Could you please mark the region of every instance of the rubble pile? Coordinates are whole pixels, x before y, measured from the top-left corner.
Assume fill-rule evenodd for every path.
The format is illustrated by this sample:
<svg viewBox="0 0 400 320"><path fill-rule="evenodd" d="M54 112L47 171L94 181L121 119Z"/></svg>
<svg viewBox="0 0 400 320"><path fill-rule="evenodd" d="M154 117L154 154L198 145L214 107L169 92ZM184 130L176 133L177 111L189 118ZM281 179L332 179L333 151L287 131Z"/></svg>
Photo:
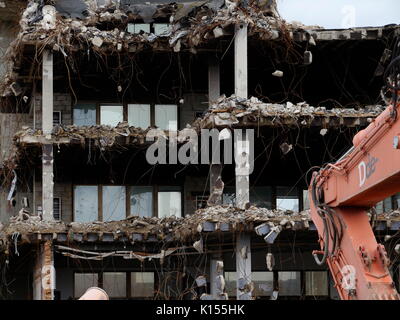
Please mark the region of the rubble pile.
<svg viewBox="0 0 400 320"><path fill-rule="evenodd" d="M10 237L15 233L19 233L23 240L29 241L27 235L30 234L51 234L64 233L69 234L71 238L76 233L86 234L91 233L112 233L116 239L123 236L129 237L133 233L157 236L157 240L184 241L189 240L201 232L219 231L236 231L247 230L257 224L267 222L272 225L279 225L283 228L292 228L295 221L302 222L303 228L308 228L308 224L304 222L309 220L308 212L295 213L291 211L271 210L252 206L246 210L237 209L231 206L215 206L204 209L200 209L194 214L179 218L173 216L164 218L131 216L121 221L99 222L82 223L76 222L67 223L60 221L43 221L37 216L14 217L10 219L9 224L2 228L3 236Z"/></svg>
<svg viewBox="0 0 400 320"><path fill-rule="evenodd" d="M141 145L146 143L146 135L153 137L160 136L167 138L166 133L162 130L150 127L146 129L137 128L130 125L125 121L120 123L115 127L104 125L83 126L69 125L58 125L53 127L51 138L56 143L66 138L65 142L85 144L86 139L90 139L95 141L93 145L103 148L107 147L111 147L118 144L118 137L120 137L124 140L129 137L129 143ZM26 136L35 141L31 138L43 138L43 133L41 129L33 129L28 127L24 127L14 135L14 142L17 144L23 143L27 141ZM37 143L41 143L41 139L36 139Z"/></svg>
<svg viewBox="0 0 400 320"><path fill-rule="evenodd" d="M370 122L383 111L385 107L380 105L366 106L360 109L350 108L336 108L328 109L322 106L318 107L311 106L305 102L301 102L296 104L289 102L285 104L267 103L261 101L255 97L248 99L239 98L233 95L229 97L222 96L209 107L208 111L203 118L196 121L195 125L202 127L208 127L211 123L217 126L222 125L232 125L239 124L241 118L246 118L255 122L261 118L284 119L293 119L299 125L307 126L311 123L313 119L317 117L334 118L365 118ZM297 120L302 119L302 121Z"/></svg>

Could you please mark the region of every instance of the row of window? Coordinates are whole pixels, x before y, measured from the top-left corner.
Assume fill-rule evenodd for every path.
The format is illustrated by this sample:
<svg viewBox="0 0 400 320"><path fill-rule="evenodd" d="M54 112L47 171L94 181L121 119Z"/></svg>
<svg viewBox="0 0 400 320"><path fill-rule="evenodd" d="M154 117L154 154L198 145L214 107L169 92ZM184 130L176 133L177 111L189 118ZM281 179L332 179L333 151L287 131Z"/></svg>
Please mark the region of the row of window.
<svg viewBox="0 0 400 320"><path fill-rule="evenodd" d="M78 185L74 187L74 221L81 222L122 220L129 216L151 217L154 216L161 218L171 216L182 217L182 195L181 188L176 186L116 186ZM257 206L271 209L274 207L281 210L291 210L295 212L302 210L309 209L308 191L304 190L302 196L296 188L260 186L251 188L250 195L250 202ZM397 202L400 198L396 195L380 203L376 206L378 213L398 208ZM230 186L224 188L223 200L223 204L235 206L235 188ZM203 208L207 205L208 194L206 193L201 195L193 194L196 208ZM61 198L54 198L54 207L55 219L61 219Z"/></svg>
<svg viewBox="0 0 400 320"><path fill-rule="evenodd" d="M178 128L178 109L177 105L173 105L157 104L153 105L149 104L129 104L125 105L119 104L101 104L99 105L95 103L79 103L73 107L73 124L80 126L89 126L98 124L105 125L116 126L123 121L127 121L131 127L132 126L145 129L151 126L155 126L163 130L169 130L176 131Z"/></svg>
<svg viewBox="0 0 400 320"><path fill-rule="evenodd" d="M171 216L182 217L182 195L181 188L176 186L111 186L105 185L101 186L93 185L76 185L74 188L74 221L79 222L104 221L113 221L122 220L129 216L152 217L152 216L163 217ZM297 189L292 189L284 187L267 187L255 187L251 189L250 196L250 202L260 207L271 208L273 201L272 192L276 193L275 199L276 203L276 208L283 210L299 211L300 205L300 200ZM235 187L226 187L223 196L223 204L230 205L235 205ZM196 208L202 208L207 204L208 194L200 196L195 196ZM58 216L54 218L59 220L61 216L61 198L54 198L54 213ZM305 202L302 207L307 206Z"/></svg>
<svg viewBox="0 0 400 320"><path fill-rule="evenodd" d="M251 278L254 285L253 297L270 297L274 289L278 289L280 296L290 297L303 296L313 296L318 297L329 296L329 282L328 273L325 271L307 271L303 272L297 271L279 271L277 272L268 271L264 272L252 272ZM226 290L229 297L236 297L236 290L237 272L225 272ZM304 277L305 287L302 289L302 277Z"/></svg>
<svg viewBox="0 0 400 320"><path fill-rule="evenodd" d="M154 297L154 272L104 272L102 273L74 273L74 297L77 298L81 297L87 289L94 286L103 288L106 291L110 298L139 298Z"/></svg>
<svg viewBox="0 0 400 320"><path fill-rule="evenodd" d="M325 297L330 296L329 278L327 271L304 271L306 272L294 271L265 272L252 272L252 281L254 285L253 297L269 297L276 288L279 292L279 296L290 297L310 296L317 297ZM155 278L153 272L105 272L101 273L74 273L74 297L79 298L89 287L96 286L102 287L106 291L110 297L115 299L136 298L150 298L154 297L155 287ZM236 272L225 272L226 291L229 297L236 298ZM302 280L304 280L304 286L302 286Z"/></svg>
<svg viewBox="0 0 400 320"><path fill-rule="evenodd" d="M79 222L104 221L111 221L122 220L130 215L134 216L147 217L157 216L161 218L171 216L181 217L182 200L180 187L175 187L161 186L157 187L147 186L114 186L78 185L74 187L74 221Z"/></svg>

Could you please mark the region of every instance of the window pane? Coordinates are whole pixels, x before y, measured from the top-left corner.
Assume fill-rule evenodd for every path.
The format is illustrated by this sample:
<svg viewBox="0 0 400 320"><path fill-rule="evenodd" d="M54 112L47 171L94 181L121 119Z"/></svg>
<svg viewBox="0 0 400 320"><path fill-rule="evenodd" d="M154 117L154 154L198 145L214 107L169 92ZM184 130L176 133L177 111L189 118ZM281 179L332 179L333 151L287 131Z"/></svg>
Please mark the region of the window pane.
<svg viewBox="0 0 400 320"><path fill-rule="evenodd" d="M129 104L128 107L128 122L130 126L132 126L145 129L149 127L151 123L150 112L150 105L142 104Z"/></svg>
<svg viewBox="0 0 400 320"><path fill-rule="evenodd" d="M226 293L227 293L229 297L236 297L237 295L237 289L236 291L237 283L237 279L236 272L224 272L225 283Z"/></svg>
<svg viewBox="0 0 400 320"><path fill-rule="evenodd" d="M132 272L131 275L131 296L136 298L141 297L153 297L154 295L154 273L152 272Z"/></svg>
<svg viewBox="0 0 400 320"><path fill-rule="evenodd" d="M113 127L117 126L119 122L123 122L123 106L121 105L105 106L104 105L100 107L100 121L102 125L109 125Z"/></svg>
<svg viewBox="0 0 400 320"><path fill-rule="evenodd" d="M122 220L126 218L126 191L124 186L104 186L102 190L103 190L102 198L103 210L103 221L111 221Z"/></svg>
<svg viewBox="0 0 400 320"><path fill-rule="evenodd" d="M96 273L75 273L74 276L74 294L75 298L79 298L85 293L88 288L96 286L97 288L98 284L98 274Z"/></svg>
<svg viewBox="0 0 400 320"><path fill-rule="evenodd" d="M266 187L262 186L260 187L253 187L250 191L250 203L263 208L272 208L272 188L267 186Z"/></svg>
<svg viewBox="0 0 400 320"><path fill-rule="evenodd" d="M130 190L130 215L138 216L143 217L151 217L153 214L153 187L147 187L133 186Z"/></svg>
<svg viewBox="0 0 400 320"><path fill-rule="evenodd" d="M299 211L299 200L296 188L286 187L277 187L277 194L276 205L277 209L282 210L291 210L297 212Z"/></svg>
<svg viewBox="0 0 400 320"><path fill-rule="evenodd" d="M177 122L177 106L175 105L155 105L155 125L159 128L163 130L170 130L175 131L178 129Z"/></svg>
<svg viewBox="0 0 400 320"><path fill-rule="evenodd" d="M74 186L74 221L79 222L89 222L98 220L98 186Z"/></svg>
<svg viewBox="0 0 400 320"><path fill-rule="evenodd" d="M235 206L235 202L236 196L235 191L235 187L224 187L223 196L223 204L226 205L230 205Z"/></svg>
<svg viewBox="0 0 400 320"><path fill-rule="evenodd" d="M96 125L96 104L90 103L79 103L73 107L73 123L78 126L87 126Z"/></svg>
<svg viewBox="0 0 400 320"><path fill-rule="evenodd" d="M158 216L159 218L171 216L181 217L181 192L179 191L170 191L172 192L165 191L161 191L159 192L158 193Z"/></svg>
<svg viewBox="0 0 400 320"><path fill-rule="evenodd" d="M282 296L296 296L301 295L301 293L300 272L280 272L278 273L279 285L279 295Z"/></svg>
<svg viewBox="0 0 400 320"><path fill-rule="evenodd" d="M106 291L110 298L125 298L126 296L126 273L124 272L104 272L103 275L103 289Z"/></svg>
<svg viewBox="0 0 400 320"><path fill-rule="evenodd" d="M269 296L272 294L273 288L273 272L253 272L251 278L252 276L252 281L254 284L254 288L253 295L256 296Z"/></svg>
<svg viewBox="0 0 400 320"><path fill-rule="evenodd" d="M328 294L328 276L327 272L323 271L319 271L317 272L306 272L306 295L317 296L327 296Z"/></svg>

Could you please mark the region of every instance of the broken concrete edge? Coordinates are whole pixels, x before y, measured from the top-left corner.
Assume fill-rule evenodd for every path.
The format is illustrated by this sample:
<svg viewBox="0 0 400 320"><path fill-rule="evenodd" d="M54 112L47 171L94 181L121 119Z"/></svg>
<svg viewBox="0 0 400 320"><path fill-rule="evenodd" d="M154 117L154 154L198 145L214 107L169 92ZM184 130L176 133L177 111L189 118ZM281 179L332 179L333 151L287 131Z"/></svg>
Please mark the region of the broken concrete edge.
<svg viewBox="0 0 400 320"><path fill-rule="evenodd" d="M261 127L279 127L283 125L294 128L309 127L335 128L357 126L366 126L376 118L384 109L382 105L366 106L358 108L339 108L327 109L323 107L314 107L304 102L294 104L290 102L283 104L265 103L255 97L248 99L241 99L233 95L227 98L223 95L211 105L202 117L197 119L186 127L176 133L178 143L186 143L190 137L187 130L194 130L198 133L203 129L246 128L254 126ZM44 136L42 129L35 129L25 126L15 134L8 158L3 161L1 175L5 178L13 170L21 166L21 160L26 148L50 143L58 146L63 144L68 145L86 145L103 150L109 150L123 146L150 146L154 141L145 137L156 139L160 137L169 140L169 132L155 128L142 129L131 126L126 121L120 123L115 127L100 125L87 126L65 125L58 125L54 127L51 136Z"/></svg>
<svg viewBox="0 0 400 320"><path fill-rule="evenodd" d="M12 217L7 225L0 226L0 242L6 247L16 243L34 243L49 240L60 242L90 243L97 242L112 242L117 241L134 243L139 242L155 243L161 241L169 243L179 242L194 245L193 249L203 254L203 239L202 234L209 234L223 232L237 233L242 232L254 233L272 245L281 232L286 230L299 231L316 231L315 226L312 222L308 210L301 212L274 210L252 206L248 210L243 210L229 206L215 206L197 210L195 214L179 218L173 216L165 218L144 218L133 216L121 221L80 223L76 222L67 223L60 221L45 221L36 216L24 217L20 216ZM375 224L375 230L400 230L400 211L395 210L390 212L378 215Z"/></svg>
<svg viewBox="0 0 400 320"><path fill-rule="evenodd" d="M358 125L366 125L373 121L384 109L385 107L381 105L358 106L357 108L345 108L339 107L328 109L323 106L314 107L305 102L294 104L288 101L284 104L270 103L266 103L255 97L248 99L239 98L234 95L227 97L223 95L218 100L213 102L202 118L198 118L192 125L195 127L205 128L216 127L236 127L263 126L278 127L283 124L288 126L292 125L296 127L308 127L313 126L330 127L351 126L352 121L354 126Z"/></svg>
<svg viewBox="0 0 400 320"><path fill-rule="evenodd" d="M0 92L4 95L13 95L12 84L18 82L18 75L12 71L21 59L25 45L33 45L39 53L46 47L59 52L65 57L71 58L74 52L91 50L97 54L102 53L106 54L124 52L133 53L145 50L156 50L175 52L186 50L192 53L196 53L196 48L200 48L212 40L232 34L231 30L234 25L245 23L248 27L249 37L255 40L275 40L308 42L313 46L317 41L336 40L348 40L378 39L383 37L386 29L395 31L400 30L400 26L388 26L381 28L361 28L338 30L323 30L317 26L306 26L298 22L287 23L277 14L275 1L226 2L221 0L183 3L155 4L121 4L112 3L108 6L98 6L96 1L84 0L86 7L81 17L68 17L64 14L59 12L51 16L42 12L44 6L52 1L35 1L31 0L22 15L20 22L20 32L7 51L4 60L9 62L9 71L0 85ZM131 33L127 31L127 25L140 19L147 23L155 21L159 18L170 21L168 30L159 34L148 32ZM105 30L98 25L111 23L117 27L112 30Z"/></svg>

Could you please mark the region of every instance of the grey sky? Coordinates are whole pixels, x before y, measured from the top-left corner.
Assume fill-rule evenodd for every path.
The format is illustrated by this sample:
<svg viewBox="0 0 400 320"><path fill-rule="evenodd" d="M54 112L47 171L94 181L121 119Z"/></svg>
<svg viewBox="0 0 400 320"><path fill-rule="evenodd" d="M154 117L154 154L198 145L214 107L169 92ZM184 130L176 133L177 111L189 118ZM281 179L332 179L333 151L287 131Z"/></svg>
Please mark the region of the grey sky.
<svg viewBox="0 0 400 320"><path fill-rule="evenodd" d="M282 17L289 22L292 21L299 21L306 25L318 25L327 28L340 28L351 27L374 26L381 26L394 23L400 25L400 0L277 0L278 4L278 9Z"/></svg>

